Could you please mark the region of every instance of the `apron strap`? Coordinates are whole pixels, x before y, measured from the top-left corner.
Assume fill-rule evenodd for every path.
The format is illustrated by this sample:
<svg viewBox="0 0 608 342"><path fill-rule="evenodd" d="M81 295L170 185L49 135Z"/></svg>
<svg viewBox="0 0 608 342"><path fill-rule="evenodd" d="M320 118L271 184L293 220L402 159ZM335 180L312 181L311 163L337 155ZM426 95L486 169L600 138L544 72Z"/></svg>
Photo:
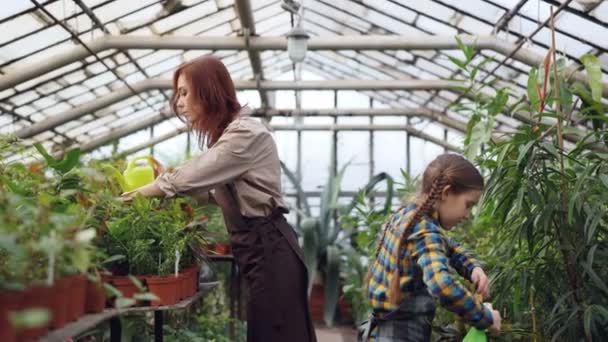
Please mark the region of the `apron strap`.
<svg viewBox="0 0 608 342"><path fill-rule="evenodd" d="M234 186L231 182L227 184L220 185L215 188L214 197L217 203L222 210L227 229L231 232L238 230L247 230L248 226L242 216L238 202L235 195Z"/></svg>

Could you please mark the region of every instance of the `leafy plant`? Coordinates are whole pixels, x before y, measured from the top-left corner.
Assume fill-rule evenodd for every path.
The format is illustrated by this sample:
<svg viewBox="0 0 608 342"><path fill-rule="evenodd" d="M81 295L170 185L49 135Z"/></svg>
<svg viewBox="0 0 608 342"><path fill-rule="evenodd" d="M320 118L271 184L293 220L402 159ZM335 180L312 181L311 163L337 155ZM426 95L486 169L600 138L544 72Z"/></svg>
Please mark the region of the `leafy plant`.
<svg viewBox="0 0 608 342"><path fill-rule="evenodd" d="M477 122L468 126L466 143L471 156L477 155L477 146L481 143L488 147L476 157L488 180L479 213L480 217L471 228L478 232L476 249L486 250L494 279L493 289L495 306L503 308L507 320L514 323L514 332L521 336L528 336L535 340L602 340L608 326L608 272L605 266L608 261L608 245L606 238L608 231L608 184L606 144L608 133L606 129L606 107L602 102L601 71L596 57L589 55L581 57L590 81L588 85L571 81L565 67L565 60L556 56L555 49L550 49L540 69L533 68L529 74L527 102L519 105L519 109L529 110L535 122L522 124L516 132L498 141L491 141L487 133L494 111L489 111L472 120ZM474 108L484 107L483 100L471 88ZM509 113L508 100L496 102L498 112ZM566 135L578 137L577 144L569 146L563 141ZM473 69L468 60L461 66L467 70Z"/></svg>

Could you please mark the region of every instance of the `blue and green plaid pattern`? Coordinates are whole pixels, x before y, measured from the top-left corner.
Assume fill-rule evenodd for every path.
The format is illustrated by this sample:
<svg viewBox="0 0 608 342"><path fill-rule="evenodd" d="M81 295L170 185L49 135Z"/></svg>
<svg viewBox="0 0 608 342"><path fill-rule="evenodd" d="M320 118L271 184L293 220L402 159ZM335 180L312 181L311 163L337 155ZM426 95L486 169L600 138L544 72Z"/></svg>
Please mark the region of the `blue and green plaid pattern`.
<svg viewBox="0 0 608 342"><path fill-rule="evenodd" d="M394 250L398 241L404 230L404 226L410 216L414 214L416 203L412 203L393 214L387 223L387 232L378 255L372 266L372 271L367 294L372 306L376 310L394 310L397 306L391 306L388 297L388 286L398 264L400 271L399 285L402 291L401 298L396 302L401 302L406 298L427 289L430 294L438 299L442 306L460 316L468 322L479 328L488 328L492 323L491 311L480 303L475 301L473 294L469 291L450 273L449 264L462 276L469 280L472 270L479 265L476 259L454 240L446 237L438 222L438 213L423 217L420 222L414 225L412 232L405 245L401 249L398 262L394 257Z"/></svg>

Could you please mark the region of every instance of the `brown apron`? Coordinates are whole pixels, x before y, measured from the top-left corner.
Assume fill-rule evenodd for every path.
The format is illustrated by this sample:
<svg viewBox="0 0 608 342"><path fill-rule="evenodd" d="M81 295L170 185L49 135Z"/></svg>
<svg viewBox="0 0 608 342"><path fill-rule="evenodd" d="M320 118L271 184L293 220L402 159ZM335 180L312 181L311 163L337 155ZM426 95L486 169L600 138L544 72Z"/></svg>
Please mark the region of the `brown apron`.
<svg viewBox="0 0 608 342"><path fill-rule="evenodd" d="M222 210L225 222L229 232L232 251L247 282L249 293L247 307L247 342L254 342L301 342L315 342L316 338L309 311L307 296L307 272L304 262L303 252L299 246L295 232L285 219L283 215L286 210L282 208L275 208L270 216L250 218L241 215L234 188L232 184L215 187L214 198Z"/></svg>

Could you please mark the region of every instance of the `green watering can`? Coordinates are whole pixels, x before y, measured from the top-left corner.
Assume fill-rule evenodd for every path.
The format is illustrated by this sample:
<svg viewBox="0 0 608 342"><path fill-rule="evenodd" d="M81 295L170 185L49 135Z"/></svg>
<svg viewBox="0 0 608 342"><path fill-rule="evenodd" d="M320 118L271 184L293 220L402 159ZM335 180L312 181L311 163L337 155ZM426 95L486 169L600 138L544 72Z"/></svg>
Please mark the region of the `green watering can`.
<svg viewBox="0 0 608 342"><path fill-rule="evenodd" d="M480 330L474 327L472 327L462 341L465 342L486 342L488 341L486 333L484 330Z"/></svg>
<svg viewBox="0 0 608 342"><path fill-rule="evenodd" d="M160 165L152 156L140 156L130 160L125 171L121 174L117 169L110 165L107 164L103 167L112 174L118 181L123 191L128 192L153 182L155 178L155 171L160 170ZM148 165L135 165L138 160L148 160Z"/></svg>

